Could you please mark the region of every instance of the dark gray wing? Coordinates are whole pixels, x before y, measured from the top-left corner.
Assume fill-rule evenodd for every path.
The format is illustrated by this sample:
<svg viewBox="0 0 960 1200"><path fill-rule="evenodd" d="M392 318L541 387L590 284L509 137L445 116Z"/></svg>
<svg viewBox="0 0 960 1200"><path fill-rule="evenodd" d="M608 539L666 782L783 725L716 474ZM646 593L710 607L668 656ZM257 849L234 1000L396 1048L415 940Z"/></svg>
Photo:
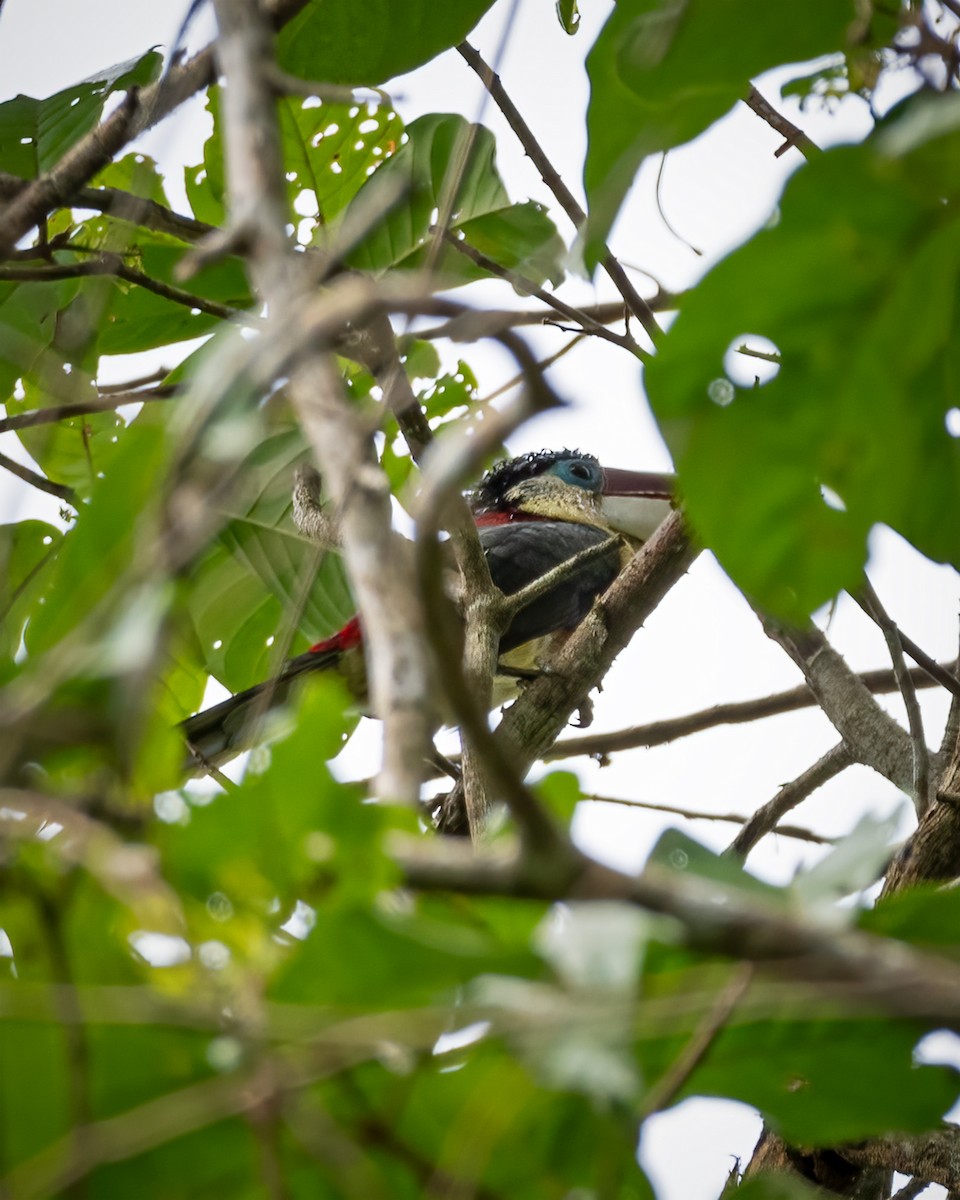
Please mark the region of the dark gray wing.
<svg viewBox="0 0 960 1200"><path fill-rule="evenodd" d="M607 539L610 535L597 527L567 522L535 520L480 527L479 534L493 580L506 595L512 594L578 553ZM599 558L584 564L545 595L519 612L501 640L500 652L506 652L532 639L560 630L573 630L589 611L595 597L608 587L619 571L619 551L615 544Z"/></svg>

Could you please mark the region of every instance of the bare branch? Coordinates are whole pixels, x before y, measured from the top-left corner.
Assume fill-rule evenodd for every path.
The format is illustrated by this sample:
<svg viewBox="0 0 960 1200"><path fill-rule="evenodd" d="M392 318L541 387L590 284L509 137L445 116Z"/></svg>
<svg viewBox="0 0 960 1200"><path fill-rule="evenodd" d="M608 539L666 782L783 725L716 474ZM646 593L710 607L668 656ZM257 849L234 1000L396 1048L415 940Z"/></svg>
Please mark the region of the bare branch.
<svg viewBox="0 0 960 1200"><path fill-rule="evenodd" d="M77 417L112 411L125 404L144 403L156 400L167 400L179 394L180 389L174 385L126 394L118 393L102 395L96 400L66 404L32 410L0 419L0 433L39 426Z"/></svg>
<svg viewBox="0 0 960 1200"><path fill-rule="evenodd" d="M159 281L125 264L118 255L102 254L98 258L75 263L24 267L0 267L0 281L29 281L38 282L87 277L110 276L141 287L167 300L224 320L236 319L242 311Z"/></svg>
<svg viewBox="0 0 960 1200"><path fill-rule="evenodd" d="M70 486L52 481L6 455L0 452L0 467L6 470L34 488L56 497L76 507L77 503L76 493Z"/></svg>
<svg viewBox="0 0 960 1200"><path fill-rule="evenodd" d="M499 77L470 44L464 41L458 48L459 53L480 78L540 174L542 180L552 192L576 228L580 229L586 223L586 214L549 160L520 113L507 94ZM607 249L602 265L622 296L628 308L637 318L655 345L662 332L649 306L632 285L622 266Z"/></svg>
<svg viewBox="0 0 960 1200"><path fill-rule="evenodd" d="M608 755L636 748L662 745L725 724L740 724L818 705L818 700L806 684L796 688L752 700L717 705L682 716L610 732L567 738L557 742L544 756L549 761L584 755L603 759ZM862 673L858 677L871 692L883 693L897 690L897 681L893 671L888 669ZM934 681L925 670L918 668L910 673L915 687L925 688L934 686Z"/></svg>
<svg viewBox="0 0 960 1200"><path fill-rule="evenodd" d="M820 148L801 130L775 109L759 92L752 84L744 102L772 128L786 139L783 145L775 151L775 157L779 157L792 147L796 147L807 160L820 152Z"/></svg>
<svg viewBox="0 0 960 1200"><path fill-rule="evenodd" d="M155 201L117 188L103 188L91 187L78 189L65 203L71 207L98 211L158 232L177 237L186 242L192 242L211 234L213 227L192 217L178 213ZM0 199L8 200L22 193L31 182L0 171Z"/></svg>
<svg viewBox="0 0 960 1200"><path fill-rule="evenodd" d="M913 794L918 815L922 816L929 808L931 800L930 761L917 695L904 660L903 645L899 629L889 616L868 579L864 578L861 595L855 598L863 610L879 626L885 638L907 715L913 750Z"/></svg>
<svg viewBox="0 0 960 1200"><path fill-rule="evenodd" d="M786 629L760 615L766 633L781 645L801 670L824 711L843 739L853 759L871 767L905 792L910 792L913 780L912 762L913 753L911 740L905 730L877 704L866 687L819 630L812 626L804 631Z"/></svg>
<svg viewBox="0 0 960 1200"><path fill-rule="evenodd" d="M426 659L422 612L414 587L408 551L392 529L389 483L376 465L371 434L342 394L342 385L329 351L298 341L290 385L290 396L335 504L348 567L361 614L370 670L373 705L384 723L384 756L379 788L381 795L416 804L429 740L431 689ZM298 325L314 294L313 279L301 256L295 253L285 232L288 216L278 121L269 75L272 58L271 33L256 0L216 0L215 9L220 30L216 54L226 82L223 111L229 191L232 203L229 228L247 245L251 274L267 306L270 329L283 339Z"/></svg>
<svg viewBox="0 0 960 1200"><path fill-rule="evenodd" d="M322 483L320 474L311 465L301 465L296 469L292 497L294 523L303 535L324 549L338 549L341 545L341 535L335 519L323 504L321 494Z"/></svg>
<svg viewBox="0 0 960 1200"><path fill-rule="evenodd" d="M782 787L775 797L765 804L749 819L728 849L728 854L744 859L761 838L768 833L776 831L780 818L798 805L816 790L851 765L854 760L845 744L841 742L795 779Z"/></svg>
<svg viewBox="0 0 960 1200"><path fill-rule="evenodd" d="M506 269L473 247L464 239L447 230L443 239L459 253L485 270L506 280L519 290L535 297L556 312L575 322L584 332L602 339L627 350L643 361L650 361L651 356L639 346L628 332L622 335L608 330L603 324L592 319L587 314L562 300L519 273Z"/></svg>
<svg viewBox="0 0 960 1200"><path fill-rule="evenodd" d="M616 805L649 811L676 815L691 820L709 820L744 825L753 818L741 814L731 813L720 813L691 809L662 803L588 793L580 797L581 801ZM831 844L834 840L797 826L777 824L770 832L802 841L820 845Z"/></svg>

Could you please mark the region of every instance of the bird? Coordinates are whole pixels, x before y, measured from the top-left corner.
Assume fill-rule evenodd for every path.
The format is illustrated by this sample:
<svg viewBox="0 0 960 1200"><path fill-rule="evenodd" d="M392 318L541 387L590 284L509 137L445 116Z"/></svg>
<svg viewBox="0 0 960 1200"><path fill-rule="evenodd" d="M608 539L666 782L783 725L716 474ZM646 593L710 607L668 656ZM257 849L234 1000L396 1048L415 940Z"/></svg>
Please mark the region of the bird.
<svg viewBox="0 0 960 1200"><path fill-rule="evenodd" d="M669 474L605 468L594 455L571 449L530 452L495 464L467 496L493 583L509 597L564 562L618 535L620 543L572 568L571 574L517 612L500 639L498 671L514 679L534 674L556 640L574 631L632 554L645 542L676 503L675 477ZM301 675L335 669L362 706L366 698L362 625L357 615L336 633L287 661L273 679L247 689L181 722L191 770L215 768L251 746L266 711L282 706Z"/></svg>

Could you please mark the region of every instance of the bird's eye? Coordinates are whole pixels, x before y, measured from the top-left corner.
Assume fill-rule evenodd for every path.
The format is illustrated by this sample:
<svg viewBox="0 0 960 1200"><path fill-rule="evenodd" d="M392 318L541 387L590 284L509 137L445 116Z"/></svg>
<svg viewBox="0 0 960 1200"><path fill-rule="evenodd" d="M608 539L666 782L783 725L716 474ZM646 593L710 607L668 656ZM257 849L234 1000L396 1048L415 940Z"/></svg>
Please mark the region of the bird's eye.
<svg viewBox="0 0 960 1200"><path fill-rule="evenodd" d="M600 485L600 471L597 464L589 460L569 460L561 464L558 473L568 483L591 491Z"/></svg>

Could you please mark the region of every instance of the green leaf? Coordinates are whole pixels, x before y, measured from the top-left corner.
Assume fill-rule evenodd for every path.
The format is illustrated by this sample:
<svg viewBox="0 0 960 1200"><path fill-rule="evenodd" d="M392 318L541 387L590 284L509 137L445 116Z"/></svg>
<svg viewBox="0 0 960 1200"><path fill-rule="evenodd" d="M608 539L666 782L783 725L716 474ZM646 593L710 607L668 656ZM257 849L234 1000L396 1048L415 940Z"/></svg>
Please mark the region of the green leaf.
<svg viewBox="0 0 960 1200"><path fill-rule="evenodd" d="M578 32L580 21L580 14L577 0L556 0L556 10L558 19L566 34L573 35Z"/></svg>
<svg viewBox="0 0 960 1200"><path fill-rule="evenodd" d="M226 909L239 915L235 919L212 911L215 929L228 941L253 937L255 946L272 931L249 924L247 913L262 920L278 912L277 924L286 919L291 905L320 870L342 874L344 890L376 891L394 878L379 848L381 833L393 821L385 807L360 805L358 788L335 781L325 762L338 753L355 718L345 715L350 700L340 679L323 675L304 682L293 733L270 748L268 769L261 774L247 773L241 785L206 806L193 809L189 823L156 831L168 874L180 890L204 906L213 893L226 897ZM224 821L230 828L228 843L223 840Z"/></svg>
<svg viewBox="0 0 960 1200"><path fill-rule="evenodd" d="M18 380L37 369L46 350L56 336L58 317L78 290L78 281L70 280L60 282L0 283L0 402L7 403L12 396Z"/></svg>
<svg viewBox="0 0 960 1200"><path fill-rule="evenodd" d="M52 561L58 550L63 536L58 528L36 520L28 520L13 524L0 526L0 631L0 682L4 682L16 673L15 657L19 652L25 627L48 583Z"/></svg>
<svg viewBox="0 0 960 1200"><path fill-rule="evenodd" d="M279 106L284 164L291 207L304 190L313 194L318 226L327 225L339 215L377 167L397 149L403 132L403 123L389 105L364 104L351 106L321 102L310 98L295 100L286 97Z"/></svg>
<svg viewBox="0 0 960 1200"><path fill-rule="evenodd" d="M270 676L277 666L276 641L288 636L288 654L298 653L342 626L355 611L339 554L322 552L297 531L291 519L291 490L296 466L310 457L300 430L289 429L267 436L236 470L240 485L223 514L228 519L212 547L193 572L186 600L209 671L234 692Z"/></svg>
<svg viewBox="0 0 960 1200"><path fill-rule="evenodd" d="M318 240L322 240L322 230L337 218L376 167L388 158L400 144L404 124L389 104L362 103L351 105L322 102L316 97L284 97L277 103L287 192L291 212L316 219ZM185 169L185 187L195 216L212 224L223 223L225 187L219 87L208 89L207 109L213 119L213 132L204 144L202 163Z"/></svg>
<svg viewBox="0 0 960 1200"><path fill-rule="evenodd" d="M490 1194L518 1200L559 1200L578 1195L631 1200L653 1200L653 1192L636 1162L636 1130L631 1115L620 1106L599 1104L582 1095L553 1091L537 1085L515 1059L487 1043L480 1043L461 1065L445 1063L444 1058L429 1061L410 1079L391 1079L383 1097L371 1102L404 1142L454 1177L476 1182Z"/></svg>
<svg viewBox="0 0 960 1200"><path fill-rule="evenodd" d="M960 224L948 199L960 194L960 133L926 120L910 127L909 114L930 112L909 103L903 116L864 144L823 153L794 177L784 195L780 220L724 260L692 291L646 374L648 393L679 469L685 508L693 527L741 587L772 613L797 623L844 587L856 587L867 552L866 537L876 521L889 524L935 560L960 563L960 526L942 516L960 507L960 442L946 431L947 414L958 402L960 339L954 298L960 277ZM752 388L732 352L756 334L772 341L783 362L774 380ZM828 505L821 494L821 484L836 494Z"/></svg>
<svg viewBox="0 0 960 1200"><path fill-rule="evenodd" d="M160 173L155 158L134 151L118 158L107 164L91 181L92 187L116 188L135 196L168 206L169 202L166 196L163 177Z"/></svg>
<svg viewBox="0 0 960 1200"><path fill-rule="evenodd" d="M0 169L29 180L50 168L100 120L105 101L113 93L149 83L158 76L162 60L158 52L151 50L142 56L103 70L88 79L41 100L20 95L0 106Z"/></svg>
<svg viewBox="0 0 960 1200"><path fill-rule="evenodd" d="M222 318L202 312L189 304L158 295L137 284L114 280L108 310L99 327L98 349L104 354L129 354L199 337L217 327ZM248 308L254 301L241 260L228 256L205 266L194 275L186 286L187 293L240 310ZM183 282L177 278L176 270L186 250L176 241L138 231L130 265L157 282L184 290ZM87 279L85 284L102 282Z"/></svg>
<svg viewBox="0 0 960 1200"><path fill-rule="evenodd" d="M123 580L143 545L156 535L156 510L149 500L156 495L157 480L166 462L167 446L163 429L153 426L136 424L128 429L105 477L96 481L89 504L80 507L76 523L64 538L44 606L36 608L27 629L26 642L31 656L47 649L99 609L104 616L117 602L122 608L112 612L114 622L125 605L135 605L140 597L120 592ZM109 621L100 626L109 635Z"/></svg>
<svg viewBox="0 0 960 1200"><path fill-rule="evenodd" d="M801 23L784 22L777 5L758 5L752 0L619 0L586 60L592 88L587 121L589 141L584 173L589 212L584 258L591 269L603 255L603 246L623 199L645 157L691 141L747 95L750 80L773 66L814 58L843 48L846 32L857 14L852 0L809 0Z"/></svg>
<svg viewBox="0 0 960 1200"><path fill-rule="evenodd" d="M457 115L431 114L414 121L406 130L408 140L373 176L360 191L347 212L360 223L379 212L387 213L347 257L351 265L377 273L396 267L417 269L433 262L432 229L438 212L448 205L451 214L450 229L506 269L517 269L539 284L547 277L562 278L560 259L565 251L552 223L535 203L512 205L496 168L494 136L486 128L471 125ZM490 273L448 245L442 245L433 267L453 284L489 277ZM456 193L447 195L456 182Z"/></svg>
<svg viewBox="0 0 960 1200"><path fill-rule="evenodd" d="M105 473L115 455L127 428L125 421L115 411L104 411L42 424L18 431L18 439L49 479L71 486L84 500L90 496L100 476ZM23 399L7 401L7 410L11 415L39 409L51 398L42 385L28 379L23 386ZM72 400L95 399L92 383L86 389L78 373L71 377L71 385L77 388ZM51 397L58 403L62 397Z"/></svg>
<svg viewBox="0 0 960 1200"><path fill-rule="evenodd" d="M312 0L277 36L277 54L280 67L307 79L347 85L375 85L412 70L462 41L491 5L493 0L460 0L455 4L438 6L426 0L368 0L360 7L352 0Z"/></svg>
<svg viewBox="0 0 960 1200"><path fill-rule="evenodd" d="M882 876L884 866L890 859L894 836L900 826L902 813L896 810L891 816L881 820L870 813L865 813L850 834L843 838L820 860L808 869L800 871L791 883L791 891L800 898L803 905L823 918L829 914L836 921L852 920L856 913L836 908L838 900L869 887Z"/></svg>
<svg viewBox="0 0 960 1200"><path fill-rule="evenodd" d="M668 828L659 838L650 854L648 862L666 869L720 885L720 890L733 890L750 894L767 902L787 904L787 897L783 890L767 884L748 873L738 860L715 852L697 842L682 831Z"/></svg>
<svg viewBox="0 0 960 1200"><path fill-rule="evenodd" d="M956 922L960 920L960 892L955 888L944 889L930 885L917 887L885 897L878 905L859 914L859 925L870 933L937 949L938 953L955 957L957 952Z"/></svg>

